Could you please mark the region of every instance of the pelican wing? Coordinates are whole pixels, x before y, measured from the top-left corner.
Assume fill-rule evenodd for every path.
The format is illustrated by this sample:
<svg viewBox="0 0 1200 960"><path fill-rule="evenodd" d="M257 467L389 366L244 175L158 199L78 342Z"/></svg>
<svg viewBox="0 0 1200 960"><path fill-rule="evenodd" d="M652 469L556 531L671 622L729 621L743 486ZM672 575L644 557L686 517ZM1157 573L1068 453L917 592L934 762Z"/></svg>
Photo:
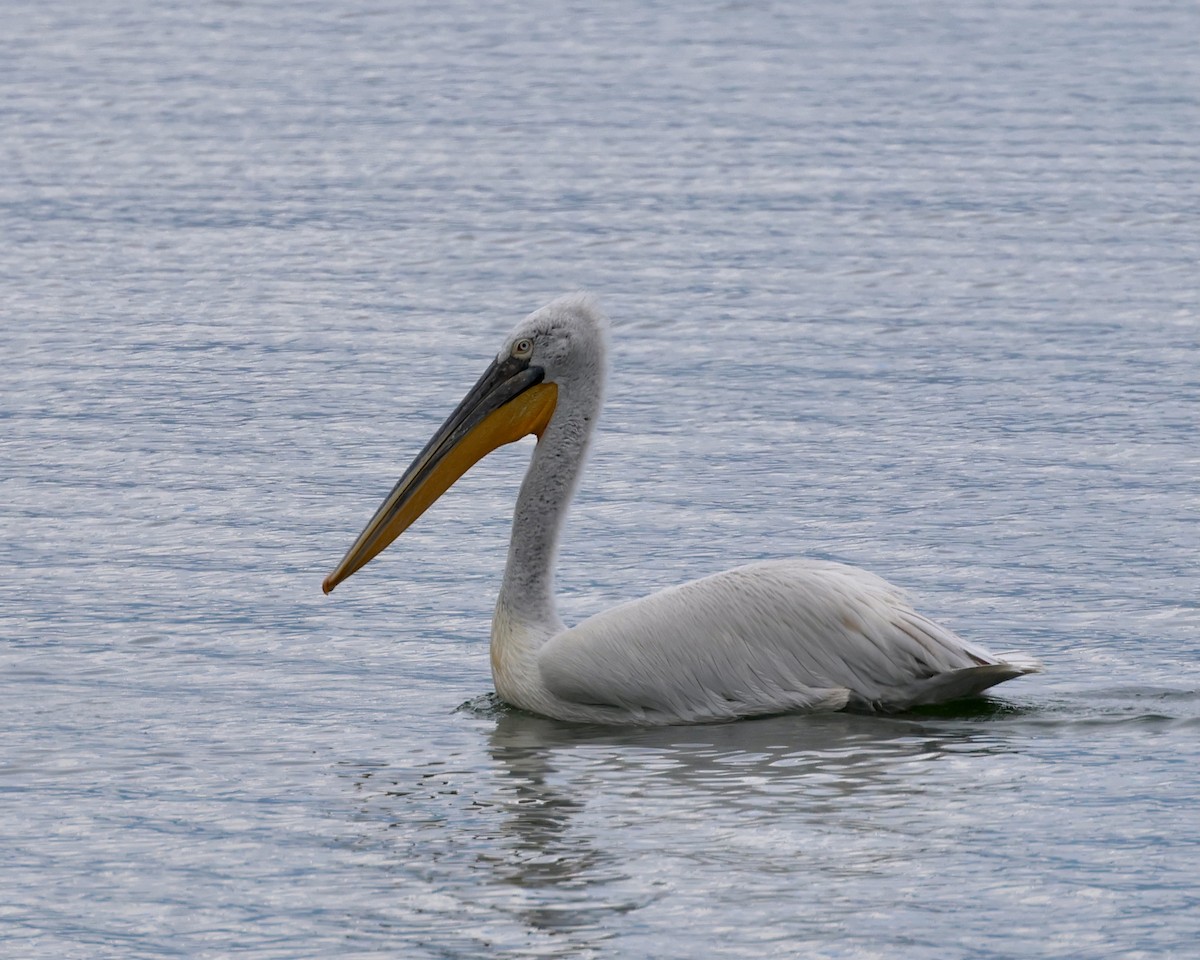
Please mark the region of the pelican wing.
<svg viewBox="0 0 1200 960"><path fill-rule="evenodd" d="M916 613L896 588L863 570L835 563L795 560L752 564L666 590L603 612L552 638L537 656L542 680L551 693L571 703L619 707L652 720L659 716L685 720L716 719L795 710L836 710L847 706L892 711L919 703L975 694L1000 681L1037 669L1033 663L1005 663Z"/></svg>

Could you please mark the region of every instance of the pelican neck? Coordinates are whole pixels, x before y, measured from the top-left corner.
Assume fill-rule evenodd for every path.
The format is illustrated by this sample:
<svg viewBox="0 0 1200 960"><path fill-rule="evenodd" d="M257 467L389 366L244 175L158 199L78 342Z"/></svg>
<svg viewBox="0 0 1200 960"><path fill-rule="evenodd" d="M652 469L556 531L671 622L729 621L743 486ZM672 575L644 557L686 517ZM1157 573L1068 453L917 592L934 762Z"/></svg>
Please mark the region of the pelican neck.
<svg viewBox="0 0 1200 960"><path fill-rule="evenodd" d="M554 578L558 548L566 515L582 472L596 419L599 390L594 391L597 401L580 403L580 394L560 388L558 407L534 449L515 507L506 567L496 612L504 611L512 622L519 623L545 639L562 628L555 601Z"/></svg>

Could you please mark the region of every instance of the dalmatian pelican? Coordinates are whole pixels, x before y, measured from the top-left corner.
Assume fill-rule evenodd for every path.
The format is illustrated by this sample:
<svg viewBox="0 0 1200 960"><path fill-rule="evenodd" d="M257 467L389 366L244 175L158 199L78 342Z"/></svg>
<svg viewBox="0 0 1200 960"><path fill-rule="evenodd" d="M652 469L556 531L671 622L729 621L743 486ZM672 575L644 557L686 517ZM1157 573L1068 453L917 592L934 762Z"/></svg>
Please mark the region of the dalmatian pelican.
<svg viewBox="0 0 1200 960"><path fill-rule="evenodd" d="M497 694L512 706L563 721L644 725L714 722L789 712L856 710L889 712L976 695L994 685L1041 669L1037 661L1021 655L998 656L962 639L914 610L899 589L869 572L835 562L792 558L756 562L679 585L603 611L570 628L558 617L553 570L564 518L579 480L602 403L606 372L607 323L592 297L578 293L555 300L516 324L487 370L404 473L323 585L327 594L391 544L476 462L499 446L535 434L537 442L516 503L506 567L491 627L491 666Z"/></svg>

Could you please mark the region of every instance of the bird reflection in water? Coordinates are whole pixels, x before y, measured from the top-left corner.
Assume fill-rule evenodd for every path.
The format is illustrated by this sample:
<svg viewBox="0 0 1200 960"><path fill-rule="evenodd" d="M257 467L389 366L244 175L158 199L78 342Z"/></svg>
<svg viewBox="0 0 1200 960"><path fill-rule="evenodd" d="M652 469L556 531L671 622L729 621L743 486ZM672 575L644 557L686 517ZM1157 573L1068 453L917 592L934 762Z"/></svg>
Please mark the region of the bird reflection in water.
<svg viewBox="0 0 1200 960"><path fill-rule="evenodd" d="M459 755L443 750L365 769L359 765L360 830L369 822L383 828L361 842L387 849L399 886L412 894L434 936L467 938L466 925L485 929L489 946L537 942L538 956L586 956L612 937L630 931L630 913L682 910L680 872L691 868L745 870L752 863L756 877L794 876L806 857L829 857L823 868L830 877L878 870L928 827L929 793L964 790L961 779L938 774L941 762L974 754L998 755L1016 750L1003 705L988 700L934 716L907 715L888 719L859 715L783 716L733 724L684 727L624 728L564 724L512 709L491 696L468 704L460 719L479 730L458 741Z"/></svg>

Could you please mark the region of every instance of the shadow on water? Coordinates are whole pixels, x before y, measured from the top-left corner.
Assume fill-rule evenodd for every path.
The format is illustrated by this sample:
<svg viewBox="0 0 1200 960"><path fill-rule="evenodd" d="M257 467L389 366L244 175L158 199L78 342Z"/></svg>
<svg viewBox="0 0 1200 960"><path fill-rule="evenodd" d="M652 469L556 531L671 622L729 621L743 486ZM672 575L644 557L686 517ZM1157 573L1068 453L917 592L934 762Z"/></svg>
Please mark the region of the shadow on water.
<svg viewBox="0 0 1200 960"><path fill-rule="evenodd" d="M459 713L458 739L386 761L341 764L356 789L354 825L347 845L358 862L375 864L414 908L405 925L467 956L508 944L536 942L538 956L587 956L611 936L618 917L646 908L668 893L673 882L630 868L630 843L638 851L670 844L683 823L689 824L689 842L717 850L726 841L704 836L711 824L736 814L739 830L784 822L788 830L799 831L856 795L921 794L922 777L903 773L905 763L925 763L953 749L1002 751L1003 742L968 732L929 732L924 722L845 715L793 716L697 727L625 728L569 725L510 709L491 696L475 699Z"/></svg>
<svg viewBox="0 0 1200 960"><path fill-rule="evenodd" d="M640 796L687 797L692 804L736 805L763 793L784 797L796 811L815 810L834 796L844 798L885 788L896 793L921 793L921 781L900 774L907 764L935 760L946 753L1001 753L1011 749L1006 737L986 721L1020 715L1022 709L993 701L980 701L933 713L913 713L892 717L845 713L777 716L723 724L667 727L625 728L565 724L512 709L493 699L482 710L495 718L488 745L499 770L528 793L550 799L572 784L571 772L583 772L585 777L635 785ZM471 710L479 716L481 704L476 700ZM819 781L822 788L814 792L810 781Z"/></svg>
<svg viewBox="0 0 1200 960"><path fill-rule="evenodd" d="M787 824L789 829L808 830L831 810L845 809L860 794L859 809L868 817L879 796L916 798L925 790L924 779L912 768L955 752L1002 752L1009 749L1002 738L990 736L980 721L1011 709L991 702L961 710L952 718L970 725L955 728L917 718L882 718L847 714L778 717L719 725L655 728L619 728L563 724L506 707L492 696L465 705L470 716L493 724L487 736L495 792L502 796L493 844L477 853L481 876L520 891L528 900L518 914L531 931L566 938L565 955L571 955L603 933L612 918L650 905L665 890L628 873L620 849L624 843L669 845L684 822L724 819L734 810L741 830Z"/></svg>
<svg viewBox="0 0 1200 960"><path fill-rule="evenodd" d="M618 917L647 908L669 892L672 881L629 866L648 849L670 849L686 833L686 844L714 858L747 856L757 837L791 836L809 844L832 829L904 830L905 815L924 824L929 794L935 806L953 792L969 792L1001 756L1018 754L1040 738L1085 724L1195 725L1200 719L1200 695L1195 691L1123 687L1030 704L990 698L932 707L888 717L844 713L777 717L706 726L623 728L565 724L511 709L489 694L461 706L455 747L413 754L375 766L353 765L364 840L382 854L400 887L419 887L424 919L454 929L473 922L488 939L462 945L463 951L535 939L539 956L587 956L612 935ZM768 848L752 852L759 875L795 869L791 862Z"/></svg>

